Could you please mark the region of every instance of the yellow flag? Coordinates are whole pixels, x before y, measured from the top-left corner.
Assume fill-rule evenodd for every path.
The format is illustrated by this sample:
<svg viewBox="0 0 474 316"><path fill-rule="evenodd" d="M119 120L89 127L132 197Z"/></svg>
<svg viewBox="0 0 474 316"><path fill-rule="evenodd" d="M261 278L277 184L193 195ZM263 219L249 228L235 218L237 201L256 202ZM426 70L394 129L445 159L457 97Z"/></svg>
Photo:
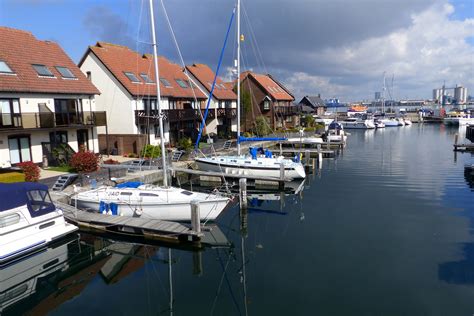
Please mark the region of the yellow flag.
<svg viewBox="0 0 474 316"><path fill-rule="evenodd" d="M244 42L242 41L244 41L244 36L242 33L240 36L240 41Z"/></svg>

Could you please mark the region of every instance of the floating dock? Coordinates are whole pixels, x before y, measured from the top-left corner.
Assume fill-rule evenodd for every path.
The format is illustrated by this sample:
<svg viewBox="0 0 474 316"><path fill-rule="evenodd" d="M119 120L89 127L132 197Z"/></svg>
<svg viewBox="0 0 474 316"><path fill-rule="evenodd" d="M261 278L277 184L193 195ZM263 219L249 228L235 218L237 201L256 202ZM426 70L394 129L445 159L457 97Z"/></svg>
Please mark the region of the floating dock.
<svg viewBox="0 0 474 316"><path fill-rule="evenodd" d="M65 217L68 221L78 226L81 230L99 233L108 233L125 235L133 237L141 237L148 239L163 241L173 243L188 242L199 243L204 236L204 232L198 232L193 230L188 226L180 223L153 219L134 217L111 215L89 212L77 209L70 205L55 200L55 205L60 209L62 209Z"/></svg>

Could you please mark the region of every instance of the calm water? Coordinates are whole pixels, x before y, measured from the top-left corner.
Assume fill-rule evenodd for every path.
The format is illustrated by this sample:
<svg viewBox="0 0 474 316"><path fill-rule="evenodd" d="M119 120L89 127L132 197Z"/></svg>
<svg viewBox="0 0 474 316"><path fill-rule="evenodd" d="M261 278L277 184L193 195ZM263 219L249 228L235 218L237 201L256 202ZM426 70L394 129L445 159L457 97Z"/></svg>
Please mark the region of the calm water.
<svg viewBox="0 0 474 316"><path fill-rule="evenodd" d="M467 154L453 154L452 147L454 135L458 130L438 125L415 125L408 127L371 131L352 131L347 148L335 160L325 159L320 171L309 176L300 195L285 196L284 200L262 201L253 204L247 219L247 230L241 231L238 207L230 208L219 220L220 228L233 246L206 250L199 253L183 250L118 243L83 235L81 241L73 240L56 248L59 254L56 267L27 282L29 289L21 293L24 298L6 309L6 313L19 314L27 311L35 315L47 312L58 315L247 315L473 315L474 308L474 190L464 175L464 164L474 163L474 156ZM0 295L0 306L13 297Z"/></svg>

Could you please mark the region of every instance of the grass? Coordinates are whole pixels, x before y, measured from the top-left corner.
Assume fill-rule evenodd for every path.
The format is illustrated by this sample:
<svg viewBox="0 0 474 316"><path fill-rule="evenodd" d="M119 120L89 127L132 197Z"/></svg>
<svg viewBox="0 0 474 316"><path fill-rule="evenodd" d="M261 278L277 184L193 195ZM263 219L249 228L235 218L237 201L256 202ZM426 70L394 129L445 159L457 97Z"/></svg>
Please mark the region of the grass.
<svg viewBox="0 0 474 316"><path fill-rule="evenodd" d="M1 172L0 175L0 182L5 183L23 182L25 181L25 177L23 173L19 172L11 171L7 171L9 172Z"/></svg>
<svg viewBox="0 0 474 316"><path fill-rule="evenodd" d="M75 169L69 166L52 166L54 167L49 167L48 170L56 171L61 172L66 172L70 173L71 172L75 172Z"/></svg>

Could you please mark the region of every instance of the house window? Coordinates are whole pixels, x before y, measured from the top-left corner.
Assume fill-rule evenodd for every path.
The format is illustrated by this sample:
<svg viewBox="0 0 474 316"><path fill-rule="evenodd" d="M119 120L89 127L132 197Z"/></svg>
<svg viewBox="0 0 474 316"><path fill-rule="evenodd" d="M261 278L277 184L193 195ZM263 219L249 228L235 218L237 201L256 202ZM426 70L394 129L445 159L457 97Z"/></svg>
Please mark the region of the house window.
<svg viewBox="0 0 474 316"><path fill-rule="evenodd" d="M56 125L82 124L82 118L83 120L82 111L82 104L81 99L54 99L55 107L55 113Z"/></svg>
<svg viewBox="0 0 474 316"><path fill-rule="evenodd" d="M53 144L67 144L68 142L68 136L67 131L58 131L54 132L50 132L49 136L50 138L50 142Z"/></svg>
<svg viewBox="0 0 474 316"><path fill-rule="evenodd" d="M160 82L166 87L168 88L172 87L168 80L164 78L160 78Z"/></svg>
<svg viewBox="0 0 474 316"><path fill-rule="evenodd" d="M54 77L53 73L44 65L36 64L32 64L33 68L35 69L39 76L52 77Z"/></svg>
<svg viewBox="0 0 474 316"><path fill-rule="evenodd" d="M270 101L267 99L265 99L263 105L263 109L265 110L269 110L270 108Z"/></svg>
<svg viewBox="0 0 474 316"><path fill-rule="evenodd" d="M160 137L160 133L159 124L155 124L154 127L154 131L155 139L159 139Z"/></svg>
<svg viewBox="0 0 474 316"><path fill-rule="evenodd" d="M154 83L151 79L148 74L142 73L140 73L140 77L142 78L145 83Z"/></svg>
<svg viewBox="0 0 474 316"><path fill-rule="evenodd" d="M0 126L5 127L21 127L22 125L21 115L19 103L19 99L0 99Z"/></svg>
<svg viewBox="0 0 474 316"><path fill-rule="evenodd" d="M134 73L130 72L124 72L124 75L133 83L140 83L140 80L136 77Z"/></svg>
<svg viewBox="0 0 474 316"><path fill-rule="evenodd" d="M175 79L175 80L181 88L188 88L187 84L182 80L180 79Z"/></svg>
<svg viewBox="0 0 474 316"><path fill-rule="evenodd" d="M177 109L177 104L175 100L169 100L169 109L171 109L172 110Z"/></svg>
<svg viewBox="0 0 474 316"><path fill-rule="evenodd" d="M225 101L225 108L231 108L232 106L232 102L230 101Z"/></svg>
<svg viewBox="0 0 474 316"><path fill-rule="evenodd" d="M0 73L7 74L12 74L14 73L5 61L0 60Z"/></svg>
<svg viewBox="0 0 474 316"><path fill-rule="evenodd" d="M9 145L10 157L10 163L15 164L26 161L31 161L30 139L29 136L11 136L8 140Z"/></svg>
<svg viewBox="0 0 474 316"><path fill-rule="evenodd" d="M60 73L63 78L70 79L75 79L76 77L71 71L69 68L61 66L56 66L57 71Z"/></svg>
<svg viewBox="0 0 474 316"><path fill-rule="evenodd" d="M145 112L151 114L152 114L152 111L156 111L157 109L157 104L156 99L143 99Z"/></svg>
<svg viewBox="0 0 474 316"><path fill-rule="evenodd" d="M86 73L87 79L91 80L92 78L92 76L91 71L87 71Z"/></svg>

